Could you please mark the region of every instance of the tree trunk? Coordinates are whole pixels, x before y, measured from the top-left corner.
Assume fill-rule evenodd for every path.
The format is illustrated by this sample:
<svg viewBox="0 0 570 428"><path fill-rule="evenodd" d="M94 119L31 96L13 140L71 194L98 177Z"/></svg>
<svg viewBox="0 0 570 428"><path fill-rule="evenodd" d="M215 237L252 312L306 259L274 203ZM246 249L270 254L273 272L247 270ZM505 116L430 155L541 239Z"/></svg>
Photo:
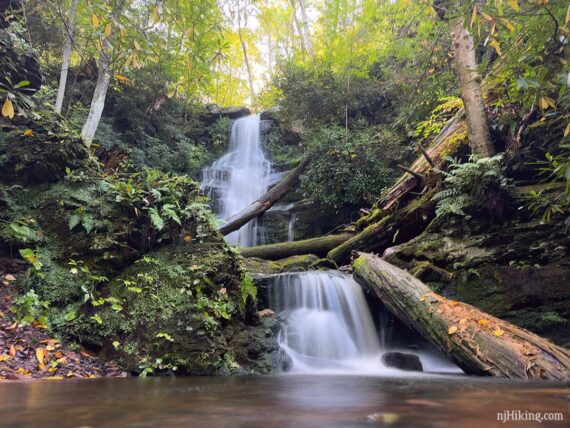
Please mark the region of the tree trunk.
<svg viewBox="0 0 570 428"><path fill-rule="evenodd" d="M386 214L377 221L364 228L363 230L348 240L342 243L328 252L327 257L339 264L349 262L351 254L354 250L367 251L372 251L381 253L387 248L409 240L415 237L423 232L435 215L434 207L435 203L431 201L433 191L423 196L422 200L401 209L392 214Z"/></svg>
<svg viewBox="0 0 570 428"><path fill-rule="evenodd" d="M239 249L240 253L245 257L254 257L269 260L277 260L296 255L310 254L314 254L321 257L325 256L328 251L343 242L351 238L354 235L350 233L344 233L342 234L332 235L304 240L288 242L252 247L243 247Z"/></svg>
<svg viewBox="0 0 570 428"><path fill-rule="evenodd" d="M358 259L353 263L355 280L363 286L373 291L392 313L409 327L418 332L449 357L468 374L491 375L502 378L525 379L544 379L562 381L568 380L570 367L570 352L528 331L489 315L469 305L449 300L435 293L415 277L371 254L360 253Z"/></svg>
<svg viewBox="0 0 570 428"><path fill-rule="evenodd" d="M252 99L251 102L254 103L256 98L256 94L253 82L253 77L251 68L248 57L247 52L246 44L242 34L241 15L241 9L239 6L239 0L238 2L237 18L238 24L238 35L242 49L244 60L246 67L251 96ZM245 21L246 20L245 26L247 27L247 13L244 6Z"/></svg>
<svg viewBox="0 0 570 428"><path fill-rule="evenodd" d="M308 18L305 7L304 0L298 0L300 5L302 22L303 24L303 28L302 30L304 34L306 48L310 58L313 59L314 57L314 53L309 29Z"/></svg>
<svg viewBox="0 0 570 428"><path fill-rule="evenodd" d="M226 220L226 224L217 229L224 236L238 229L266 211L293 188L298 181L300 176L310 162L309 158L306 158L282 180L274 186L264 195L256 201L238 213Z"/></svg>
<svg viewBox="0 0 570 428"><path fill-rule="evenodd" d="M65 42L62 57L62 64L57 95L55 105L55 113L61 114L65 93L69 67L70 61L70 57L73 45L74 29L75 16L77 10L78 0L73 0L70 11L68 21L64 22Z"/></svg>
<svg viewBox="0 0 570 428"><path fill-rule="evenodd" d="M301 49L303 52L307 51L307 48L304 35L303 30L300 23L299 22L296 11L297 9L296 5L295 0L290 0L291 5L293 10L293 15L292 13L294 25L293 28L293 37L294 35L294 27L296 27L299 34L299 36L301 44Z"/></svg>
<svg viewBox="0 0 570 428"><path fill-rule="evenodd" d="M461 91L461 95L465 108L469 131L469 141L472 153L484 156L492 156L495 152L490 133L481 84L482 80L477 70L476 54L472 37L469 32L464 26L464 19L461 17L455 17L449 20L449 24L452 40L452 48L454 55L454 61Z"/></svg>
<svg viewBox="0 0 570 428"><path fill-rule="evenodd" d="M81 133L82 138L89 148L93 140L99 124L105 104L106 97L111 78L111 59L113 55L113 48L114 22L118 20L120 12L125 0L117 0L114 10L111 17L112 26L111 33L108 37L103 39L102 45L98 61L98 76L96 85L92 99L89 113Z"/></svg>

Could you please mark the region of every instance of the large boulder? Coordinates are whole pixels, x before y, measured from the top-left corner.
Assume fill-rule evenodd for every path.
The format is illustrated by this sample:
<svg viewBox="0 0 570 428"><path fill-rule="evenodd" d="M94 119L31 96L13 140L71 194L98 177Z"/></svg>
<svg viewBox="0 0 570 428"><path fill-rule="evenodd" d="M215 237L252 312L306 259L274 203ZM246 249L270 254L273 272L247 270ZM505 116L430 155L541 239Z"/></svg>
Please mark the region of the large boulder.
<svg viewBox="0 0 570 428"><path fill-rule="evenodd" d="M216 104L208 104L206 108L204 120L208 123L212 123L221 118L226 117L233 120L241 118L247 116L251 115L251 111L249 108L242 106L237 106L221 107Z"/></svg>

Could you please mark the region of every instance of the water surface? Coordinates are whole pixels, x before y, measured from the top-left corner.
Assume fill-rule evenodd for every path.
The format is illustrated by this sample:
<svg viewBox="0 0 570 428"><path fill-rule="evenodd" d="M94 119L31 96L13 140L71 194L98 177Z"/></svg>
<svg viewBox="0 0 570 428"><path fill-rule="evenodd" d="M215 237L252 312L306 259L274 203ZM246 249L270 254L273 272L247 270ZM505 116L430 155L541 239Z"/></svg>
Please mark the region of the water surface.
<svg viewBox="0 0 570 428"><path fill-rule="evenodd" d="M392 378L349 376L280 375L274 376L103 379L19 382L0 382L0 426L7 427L253 427L352 427L380 426L401 427L450 427L543 426L568 426L568 389L556 384L499 381L485 378L454 377ZM497 420L497 411L518 410L530 412L564 412L564 422L511 422L504 424Z"/></svg>

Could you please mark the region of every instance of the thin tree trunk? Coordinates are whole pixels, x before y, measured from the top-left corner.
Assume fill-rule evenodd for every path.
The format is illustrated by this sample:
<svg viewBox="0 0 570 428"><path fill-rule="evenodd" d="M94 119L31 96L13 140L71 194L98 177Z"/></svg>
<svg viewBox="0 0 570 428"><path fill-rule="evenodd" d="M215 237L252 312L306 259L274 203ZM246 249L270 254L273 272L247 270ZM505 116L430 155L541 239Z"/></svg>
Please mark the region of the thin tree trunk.
<svg viewBox="0 0 570 428"><path fill-rule="evenodd" d="M301 48L303 52L307 51L307 48L305 40L303 31L299 22L296 11L297 11L295 0L290 0L291 5L293 10L293 15L292 13L294 25L293 28L293 35L294 33L294 28L296 27L299 34L299 38L301 43Z"/></svg>
<svg viewBox="0 0 570 428"><path fill-rule="evenodd" d="M308 17L306 11L304 0L298 0L300 7L301 11L301 15L303 26L303 31L305 39L305 43L309 56L311 59L314 57L314 53L311 39L309 30Z"/></svg>
<svg viewBox="0 0 570 428"><path fill-rule="evenodd" d="M570 366L570 355L568 351L530 332L487 314L470 305L450 300L435 293L419 280L408 273L371 254L360 253L358 258L353 264L355 280L375 294L397 318L416 331L447 355L468 374L487 375L504 378L521 379L544 379L562 381L568 381Z"/></svg>
<svg viewBox="0 0 570 428"><path fill-rule="evenodd" d="M456 71L460 85L461 93L465 108L469 131L469 142L472 153L487 156L492 156L495 152L490 133L481 84L482 80L477 70L476 54L472 37L469 32L464 26L464 19L461 17L454 17L449 20L449 24L452 40L452 48L454 55L454 60Z"/></svg>
<svg viewBox="0 0 570 428"><path fill-rule="evenodd" d="M73 0L70 11L68 21L64 22L65 38L65 42L62 57L62 64L58 89L55 105L55 113L61 114L63 104L67 81L71 53L73 44L74 30L74 24L78 1L79 0Z"/></svg>
<svg viewBox="0 0 570 428"><path fill-rule="evenodd" d="M103 40L98 62L98 76L96 85L92 99L89 113L81 133L82 138L88 147L91 145L98 127L102 115L111 78L111 59L113 55L113 46L114 24L110 35ZM117 0L112 16L111 22L117 21L122 7L126 0Z"/></svg>
<svg viewBox="0 0 570 428"><path fill-rule="evenodd" d="M248 57L246 45L242 32L241 19L241 9L239 6L239 0L238 3L237 17L238 23L238 35L242 49L245 64L247 69L248 79L252 101L252 104L256 98L256 93L254 87L253 80L253 76L251 68ZM247 28L247 12L244 6L244 12L246 23L245 22Z"/></svg>

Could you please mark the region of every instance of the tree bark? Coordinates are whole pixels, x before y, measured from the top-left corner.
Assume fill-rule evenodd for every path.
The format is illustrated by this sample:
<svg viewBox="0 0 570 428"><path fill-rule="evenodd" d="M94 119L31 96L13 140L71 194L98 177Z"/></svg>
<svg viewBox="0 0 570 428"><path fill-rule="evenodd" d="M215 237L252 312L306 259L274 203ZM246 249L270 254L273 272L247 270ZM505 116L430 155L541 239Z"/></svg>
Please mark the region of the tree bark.
<svg viewBox="0 0 570 428"><path fill-rule="evenodd" d="M82 139L89 148L93 140L99 124L105 104L106 97L111 78L111 59L113 55L113 44L114 24L109 37L103 39L102 46L98 61L98 76L96 85L92 99L89 113L81 133ZM126 0L117 0L112 16L111 22L117 21L123 4Z"/></svg>
<svg viewBox="0 0 570 428"><path fill-rule="evenodd" d="M238 229L266 211L293 188L297 183L300 176L310 162L310 158L305 158L298 166L289 173L286 177L273 187L264 195L259 199L243 210L226 220L226 224L217 229L224 236Z"/></svg>
<svg viewBox="0 0 570 428"><path fill-rule="evenodd" d="M241 9L238 2L237 18L238 24L238 35L242 49L245 64L248 76L248 80L252 101L253 104L256 98L256 94L253 82L253 76L250 64L248 57L246 45L242 32L241 17ZM244 6L244 11L246 23L247 28L247 12Z"/></svg>
<svg viewBox="0 0 570 428"><path fill-rule="evenodd" d="M309 29L308 17L306 11L304 0L298 0L300 7L301 13L301 17L303 26L302 30L304 34L306 48L310 58L313 59L314 57L314 52Z"/></svg>
<svg viewBox="0 0 570 428"><path fill-rule="evenodd" d="M269 260L277 260L296 255L310 254L314 254L321 257L326 255L329 250L337 246L341 243L351 238L354 235L350 233L341 233L343 234L332 235L304 240L288 242L252 247L243 247L239 249L240 253L245 257L254 257Z"/></svg>
<svg viewBox="0 0 570 428"><path fill-rule="evenodd" d="M75 16L77 10L78 0L73 0L70 11L68 21L64 22L65 42L62 57L62 64L57 95L55 105L55 113L61 114L65 93L69 67L70 61L70 57L73 45Z"/></svg>
<svg viewBox="0 0 570 428"><path fill-rule="evenodd" d="M456 72L460 84L461 94L465 108L469 131L469 141L472 153L484 156L492 156L495 152L494 146L491 138L481 84L482 80L477 70L476 54L472 37L469 32L464 26L464 21L463 17L454 17L449 20L449 24L452 40L452 47Z"/></svg>
<svg viewBox="0 0 570 428"><path fill-rule="evenodd" d="M360 253L358 258L354 263L354 278L363 286L371 290L388 308L397 317L409 327L419 333L452 359L461 368L468 374L489 375L503 378L522 379L543 379L561 381L567 381L570 373L570 352L530 332L481 311L472 306L447 299L435 293L419 280L408 273L370 254Z"/></svg>
<svg viewBox="0 0 570 428"><path fill-rule="evenodd" d="M295 1L296 0L290 0L293 12L292 17L293 15L293 20L294 24L293 29L293 37L294 35L294 27L296 27L299 34L299 38L301 43L301 49L303 52L307 51L307 47L306 44L303 30L297 16L297 11L296 13L297 7Z"/></svg>
<svg viewBox="0 0 570 428"><path fill-rule="evenodd" d="M377 221L366 227L360 232L328 252L327 257L339 264L348 262L353 251L357 250L364 251L371 251L382 253L385 249L397 244L408 241L423 232L429 223L435 216L434 207L435 203L431 201L432 192L423 196L423 201L418 202L417 204L409 205L391 214L387 213Z"/></svg>

